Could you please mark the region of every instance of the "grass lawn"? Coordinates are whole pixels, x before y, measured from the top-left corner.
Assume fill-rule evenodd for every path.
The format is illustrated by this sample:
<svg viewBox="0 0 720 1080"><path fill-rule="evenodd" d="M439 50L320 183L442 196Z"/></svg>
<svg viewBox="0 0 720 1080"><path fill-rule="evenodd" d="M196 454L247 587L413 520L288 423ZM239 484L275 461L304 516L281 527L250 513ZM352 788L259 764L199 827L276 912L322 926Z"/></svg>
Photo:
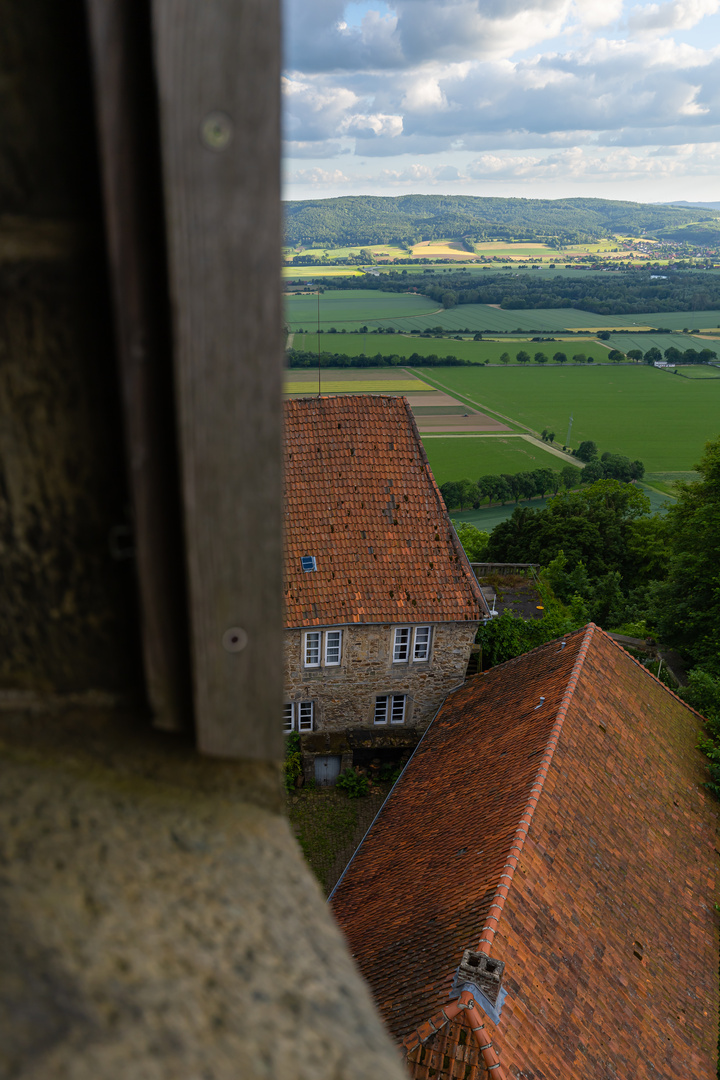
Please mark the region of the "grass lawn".
<svg viewBox="0 0 720 1080"><path fill-rule="evenodd" d="M643 461L649 472L691 470L700 458L705 442L718 436L720 428L720 387L705 387L705 380L682 379L645 365L559 368L550 364L541 369L531 363L526 370L495 368L417 369L417 374L439 388L465 397L480 409L486 408L526 425L537 433L547 426L554 430L561 445L565 441L570 415L574 416L571 443L576 448L584 439L594 439L601 451L617 452Z"/></svg>
<svg viewBox="0 0 720 1080"><path fill-rule="evenodd" d="M489 360L491 364L500 363L500 356L507 351L511 358L510 363L515 364L517 354L521 349L533 356L537 350L546 354L551 364L553 354L558 351L565 352L569 359L575 354L583 353L598 362L607 360L608 350L592 338L575 338L565 341L538 343L526 340L504 341L458 341L451 338L422 338L400 334L362 334L352 333L330 334L320 334L320 351L345 353L350 356L367 355L399 356L406 358L415 353L425 356L434 355L441 356L454 355L460 359L477 362ZM294 333L292 345L294 349L318 351L318 333Z"/></svg>
<svg viewBox="0 0 720 1080"><path fill-rule="evenodd" d="M558 471L563 468L566 462L519 436L465 437L447 438L424 435L423 441L436 481L440 485L449 480L469 479L476 480L480 475L527 472L543 467Z"/></svg>

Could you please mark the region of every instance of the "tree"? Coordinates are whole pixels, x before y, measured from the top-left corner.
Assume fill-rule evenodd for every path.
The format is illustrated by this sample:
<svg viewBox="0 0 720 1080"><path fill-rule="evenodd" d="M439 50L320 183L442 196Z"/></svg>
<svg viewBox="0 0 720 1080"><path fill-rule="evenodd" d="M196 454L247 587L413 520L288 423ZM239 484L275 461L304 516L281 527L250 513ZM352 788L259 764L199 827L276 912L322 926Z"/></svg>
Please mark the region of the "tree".
<svg viewBox="0 0 720 1080"><path fill-rule="evenodd" d="M552 445L554 442L555 436L555 432L551 431L548 435L548 440Z"/></svg>
<svg viewBox="0 0 720 1080"><path fill-rule="evenodd" d="M556 472L548 467L536 469L534 473L536 491L542 498L549 491L556 487Z"/></svg>
<svg viewBox="0 0 720 1080"><path fill-rule="evenodd" d="M573 355L573 362L582 364L586 363L587 359L586 355L583 353L580 353Z"/></svg>
<svg viewBox="0 0 720 1080"><path fill-rule="evenodd" d="M510 354L506 351L500 355L500 361L503 365L507 365L510 361Z"/></svg>
<svg viewBox="0 0 720 1080"><path fill-rule="evenodd" d="M667 539L670 555L667 578L657 588L653 599L654 617L660 639L684 652L691 660L713 675L720 675L720 502L720 438L707 444L702 458L696 467L701 479L694 482L680 482L676 484L677 502L667 510Z"/></svg>
<svg viewBox="0 0 720 1080"><path fill-rule="evenodd" d="M553 357L553 361L562 365L567 362L567 356L563 351L559 351L554 353Z"/></svg>
<svg viewBox="0 0 720 1080"><path fill-rule="evenodd" d="M599 453L596 445L593 440L584 440L575 452L575 456L580 460L587 463L595 459Z"/></svg>
<svg viewBox="0 0 720 1080"><path fill-rule="evenodd" d="M543 364L547 363L548 359L547 355L540 351L537 351L534 355L534 360L536 363Z"/></svg>
<svg viewBox="0 0 720 1080"><path fill-rule="evenodd" d="M612 349L608 355L610 360L615 363L618 363L625 359L625 354L620 351L616 349Z"/></svg>
<svg viewBox="0 0 720 1080"><path fill-rule="evenodd" d="M700 351L699 356L699 361L702 363L707 363L712 360L717 358L717 353L707 348L705 348Z"/></svg>
<svg viewBox="0 0 720 1080"><path fill-rule="evenodd" d="M605 478L605 471L601 462L593 460L586 465L582 472L581 483L592 483Z"/></svg>
<svg viewBox="0 0 720 1080"><path fill-rule="evenodd" d="M446 481L439 489L448 510L451 510L460 506L461 492L459 485L456 481Z"/></svg>
<svg viewBox="0 0 720 1080"><path fill-rule="evenodd" d="M645 574L642 556L629 546L635 521L650 515L650 502L643 492L634 486L614 480L600 480L578 492L565 491L550 499L545 509L516 508L510 518L496 526L491 535L486 556L487 561L532 562L546 565L564 551L571 569L582 560L591 579L600 578L609 573L619 572L622 586L627 590L635 586L639 577Z"/></svg>
<svg viewBox="0 0 720 1080"><path fill-rule="evenodd" d="M521 364L524 364L530 361L531 357L526 351L520 350L516 355L516 361Z"/></svg>
<svg viewBox="0 0 720 1080"><path fill-rule="evenodd" d="M656 347L652 347L644 354L644 359L645 363L651 366L663 359L660 349Z"/></svg>
<svg viewBox="0 0 720 1080"><path fill-rule="evenodd" d="M643 359L643 354L642 350L638 349L633 349L628 351L627 358L632 360L636 362L641 362Z"/></svg>
<svg viewBox="0 0 720 1080"><path fill-rule="evenodd" d="M541 438L544 442L548 440L549 432L548 428L546 426L541 433Z"/></svg>
<svg viewBox="0 0 720 1080"><path fill-rule="evenodd" d="M460 501L460 510L465 509L467 507L479 507L482 500L478 487L472 480L465 478L458 481L458 489Z"/></svg>
<svg viewBox="0 0 720 1080"><path fill-rule="evenodd" d="M580 485L582 478L582 470L572 465L567 464L560 470L560 474L563 484L566 489L570 489Z"/></svg>
<svg viewBox="0 0 720 1080"><path fill-rule="evenodd" d="M677 364L682 358L682 354L678 348L671 346L664 351L664 357L667 362L671 364Z"/></svg>
<svg viewBox="0 0 720 1080"><path fill-rule="evenodd" d="M456 532L469 560L475 562L483 560L486 547L489 540L489 534L478 529L470 523L462 522L457 522L455 525Z"/></svg>
<svg viewBox="0 0 720 1080"><path fill-rule="evenodd" d="M477 486L482 500L486 498L491 502L496 485L496 477L492 475L483 475L477 480Z"/></svg>

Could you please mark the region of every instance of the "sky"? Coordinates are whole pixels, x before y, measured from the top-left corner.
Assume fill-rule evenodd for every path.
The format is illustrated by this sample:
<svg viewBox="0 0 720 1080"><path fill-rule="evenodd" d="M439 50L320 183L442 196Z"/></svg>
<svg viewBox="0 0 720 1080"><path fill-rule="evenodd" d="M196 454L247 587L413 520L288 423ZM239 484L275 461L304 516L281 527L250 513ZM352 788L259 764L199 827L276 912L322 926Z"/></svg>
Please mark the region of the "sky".
<svg viewBox="0 0 720 1080"><path fill-rule="evenodd" d="M540 197L598 197L642 201L720 201L720 0L666 0L641 4L618 0L285 0L284 143L284 199L302 199L367 194L388 196L421 193Z"/></svg>

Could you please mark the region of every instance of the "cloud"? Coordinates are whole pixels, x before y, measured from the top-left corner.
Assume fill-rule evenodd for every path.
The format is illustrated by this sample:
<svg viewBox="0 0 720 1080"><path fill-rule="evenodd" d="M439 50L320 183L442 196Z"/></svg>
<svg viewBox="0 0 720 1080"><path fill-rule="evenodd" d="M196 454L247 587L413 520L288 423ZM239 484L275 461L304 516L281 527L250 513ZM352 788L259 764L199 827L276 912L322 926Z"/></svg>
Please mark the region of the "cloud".
<svg viewBox="0 0 720 1080"><path fill-rule="evenodd" d="M705 17L716 13L720 7L720 0L669 0L669 2L649 4L635 7L628 18L627 27L631 33L650 33L654 34L693 28Z"/></svg>

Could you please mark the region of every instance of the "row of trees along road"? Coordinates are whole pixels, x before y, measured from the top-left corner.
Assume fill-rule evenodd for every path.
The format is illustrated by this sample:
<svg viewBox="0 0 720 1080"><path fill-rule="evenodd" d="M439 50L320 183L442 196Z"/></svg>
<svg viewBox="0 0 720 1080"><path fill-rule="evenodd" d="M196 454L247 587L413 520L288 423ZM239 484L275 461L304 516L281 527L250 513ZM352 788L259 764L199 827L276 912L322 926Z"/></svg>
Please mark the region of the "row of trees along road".
<svg viewBox="0 0 720 1080"><path fill-rule="evenodd" d="M606 452L599 458L595 442L588 440L581 444L576 453L577 458L587 463L582 470L568 463L559 471L546 468L512 474L487 474L474 481L466 478L456 481L447 481L439 489L449 510L481 507L485 503L503 503L536 497L544 497L549 493L556 495L563 489L570 489L602 479L615 479L626 483L641 479L644 474L644 464L639 460L632 462L625 456Z"/></svg>

